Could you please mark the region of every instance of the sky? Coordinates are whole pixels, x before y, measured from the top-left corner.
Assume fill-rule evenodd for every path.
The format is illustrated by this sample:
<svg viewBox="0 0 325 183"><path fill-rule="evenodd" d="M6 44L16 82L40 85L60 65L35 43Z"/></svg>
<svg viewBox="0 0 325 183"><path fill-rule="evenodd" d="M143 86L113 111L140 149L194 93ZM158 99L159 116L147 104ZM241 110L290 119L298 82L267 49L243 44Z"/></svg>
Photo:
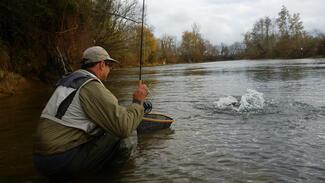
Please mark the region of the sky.
<svg viewBox="0 0 325 183"><path fill-rule="evenodd" d="M230 44L236 41L242 41L244 33L251 30L253 25L257 20L266 16L275 19L281 9L282 5L286 6L290 14L300 13L300 17L304 24L305 30L309 32L313 32L317 30L325 33L325 0L145 0L146 4L146 24L153 27L154 33L156 37L160 37L165 34L175 36L180 42L183 31L192 31L192 26L194 23L200 26L200 32L204 38L217 45L221 43Z"/></svg>

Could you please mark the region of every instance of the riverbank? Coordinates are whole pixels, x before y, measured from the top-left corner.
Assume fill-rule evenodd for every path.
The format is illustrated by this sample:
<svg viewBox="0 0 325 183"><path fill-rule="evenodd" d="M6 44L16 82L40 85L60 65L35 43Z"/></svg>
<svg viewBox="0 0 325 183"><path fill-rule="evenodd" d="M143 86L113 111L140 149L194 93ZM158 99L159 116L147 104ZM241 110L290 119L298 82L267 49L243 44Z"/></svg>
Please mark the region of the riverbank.
<svg viewBox="0 0 325 183"><path fill-rule="evenodd" d="M39 87L46 86L46 84L38 80L37 80L26 78L18 74L11 72L0 70L0 97L3 97L12 96L16 94L22 93L27 90L36 89Z"/></svg>
<svg viewBox="0 0 325 183"><path fill-rule="evenodd" d="M49 85L37 79L33 79L27 78L19 74L8 71L3 71L5 70L0 69L0 97L12 96L23 92L26 90L37 88L40 86L45 86ZM149 64L145 64L145 67L151 67L163 65L166 65L166 63L151 63ZM125 66L122 68L127 68L140 67L137 65L133 65L129 66Z"/></svg>

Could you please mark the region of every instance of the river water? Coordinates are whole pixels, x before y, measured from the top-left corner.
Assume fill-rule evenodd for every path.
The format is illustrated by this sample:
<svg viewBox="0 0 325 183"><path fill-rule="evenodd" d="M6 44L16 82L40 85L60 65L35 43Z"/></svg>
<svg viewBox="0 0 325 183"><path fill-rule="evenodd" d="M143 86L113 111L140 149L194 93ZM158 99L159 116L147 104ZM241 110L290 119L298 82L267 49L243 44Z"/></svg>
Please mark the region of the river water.
<svg viewBox="0 0 325 183"><path fill-rule="evenodd" d="M325 59L305 59L301 60L270 60L215 62L195 64L181 64L144 68L143 80L148 84L151 92L149 98L153 105L153 111L168 114L177 121L169 129L147 134L139 134L137 150L131 160L117 172L84 178L82 182L161 182L306 182L310 183L325 182ZM51 89L41 89L16 96L1 99L0 108L0 182L45 182L44 178L39 176L33 167L31 159L32 141L37 119L51 92ZM132 95L132 91L136 88L138 76L138 69L122 69L114 71L106 84L117 96L124 105L129 103Z"/></svg>

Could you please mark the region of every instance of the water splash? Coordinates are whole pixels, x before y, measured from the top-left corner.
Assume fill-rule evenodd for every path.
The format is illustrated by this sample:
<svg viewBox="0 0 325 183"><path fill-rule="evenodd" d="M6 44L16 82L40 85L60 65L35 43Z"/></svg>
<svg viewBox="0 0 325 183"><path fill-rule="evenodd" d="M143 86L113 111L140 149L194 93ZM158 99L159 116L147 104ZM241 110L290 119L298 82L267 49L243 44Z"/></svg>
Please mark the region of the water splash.
<svg viewBox="0 0 325 183"><path fill-rule="evenodd" d="M235 97L231 96L226 97L222 98L221 98L216 102L215 103L217 107L217 108L222 109L234 109L234 107L237 103L238 105L238 101Z"/></svg>
<svg viewBox="0 0 325 183"><path fill-rule="evenodd" d="M247 89L247 91L244 95L240 97L240 100L235 97L231 96L224 97L219 99L219 100L214 103L217 109L226 110L231 110L239 112L248 112L253 111L260 110L264 108L265 104L264 94L252 89Z"/></svg>
<svg viewBox="0 0 325 183"><path fill-rule="evenodd" d="M240 105L238 109L240 112L244 112L258 110L263 109L263 108L265 104L264 94L259 92L255 90L249 89L247 89L247 93L242 96L241 98Z"/></svg>

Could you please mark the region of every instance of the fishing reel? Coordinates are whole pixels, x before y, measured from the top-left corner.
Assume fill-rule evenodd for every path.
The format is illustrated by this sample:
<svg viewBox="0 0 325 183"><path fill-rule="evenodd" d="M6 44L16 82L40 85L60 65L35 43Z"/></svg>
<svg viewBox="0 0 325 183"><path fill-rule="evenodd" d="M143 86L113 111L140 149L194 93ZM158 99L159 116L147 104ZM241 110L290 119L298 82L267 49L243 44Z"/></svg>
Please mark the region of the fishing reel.
<svg viewBox="0 0 325 183"><path fill-rule="evenodd" d="M152 108L152 103L149 101L144 101L143 104L144 109L144 113L147 114L151 112Z"/></svg>

